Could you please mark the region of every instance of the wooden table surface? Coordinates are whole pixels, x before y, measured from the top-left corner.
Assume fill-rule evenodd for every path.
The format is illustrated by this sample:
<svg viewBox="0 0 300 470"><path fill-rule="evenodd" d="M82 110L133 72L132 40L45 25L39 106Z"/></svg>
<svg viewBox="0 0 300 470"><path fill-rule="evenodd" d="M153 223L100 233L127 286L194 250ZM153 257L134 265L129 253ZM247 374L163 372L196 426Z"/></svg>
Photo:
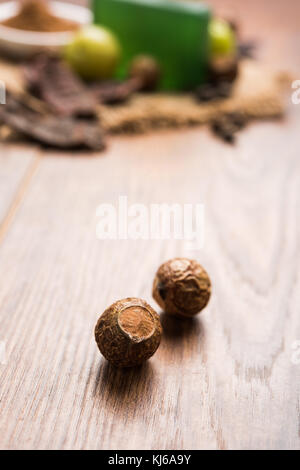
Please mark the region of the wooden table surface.
<svg viewBox="0 0 300 470"><path fill-rule="evenodd" d="M114 137L105 153L93 157L42 151L34 145L1 144L0 165L0 340L6 343L6 365L0 365L0 449L300 449L300 364L295 364L292 346L300 337L300 141L299 136L300 106L290 105L286 118L280 122L255 123L242 132L235 147L228 146L217 140L204 128L134 137ZM111 368L100 355L93 338L93 328L99 314L114 300L129 296L140 296L155 305L151 297L152 279L159 264L170 257L195 256L207 269L213 281L213 294L210 304L200 317L188 323L162 316L164 338L156 355L142 368L124 371ZM203 250L193 253L187 252L182 241L101 241L96 239L96 208L101 203L116 203L120 195L127 195L130 202L148 204L157 202L201 203L205 205L205 244ZM299 2L295 0L256 0L249 2L219 0L212 2L220 11L240 20L245 35L262 38L260 57L278 67L290 67L300 72Z"/></svg>

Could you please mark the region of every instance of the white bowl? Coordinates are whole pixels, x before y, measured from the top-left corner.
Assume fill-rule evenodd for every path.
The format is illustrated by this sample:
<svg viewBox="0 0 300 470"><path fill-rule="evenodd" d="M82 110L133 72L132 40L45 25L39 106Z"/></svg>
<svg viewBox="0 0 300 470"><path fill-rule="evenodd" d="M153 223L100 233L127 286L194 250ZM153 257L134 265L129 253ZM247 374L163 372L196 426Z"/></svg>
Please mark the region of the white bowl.
<svg viewBox="0 0 300 470"><path fill-rule="evenodd" d="M74 32L37 32L25 31L5 26L0 24L0 51L7 55L16 58L26 58L38 52L51 51L57 52L70 41ZM54 1L49 3L50 9L55 16L73 21L83 26L92 22L92 12L87 8L68 3ZM8 1L0 5L0 23L14 16L18 10L18 1Z"/></svg>

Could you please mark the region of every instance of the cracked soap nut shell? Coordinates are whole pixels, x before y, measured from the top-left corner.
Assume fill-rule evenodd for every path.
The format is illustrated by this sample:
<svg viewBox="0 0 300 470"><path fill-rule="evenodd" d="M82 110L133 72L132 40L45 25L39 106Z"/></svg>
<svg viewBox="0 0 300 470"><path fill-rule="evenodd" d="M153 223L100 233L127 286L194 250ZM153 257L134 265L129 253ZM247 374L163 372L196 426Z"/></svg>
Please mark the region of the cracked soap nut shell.
<svg viewBox="0 0 300 470"><path fill-rule="evenodd" d="M100 351L106 359L114 365L120 367L133 367L141 364L152 356L156 351L160 343L162 333L162 329L158 314L154 311L152 307L143 300L138 298L127 298L118 301L111 305L99 318L95 328L95 338Z"/></svg>
<svg viewBox="0 0 300 470"><path fill-rule="evenodd" d="M152 91L156 89L158 85L159 81L161 77L161 73L160 68L157 62L153 57L145 55L139 55L134 58L130 66L129 70L129 74L130 78L140 79L141 84L140 89L143 91Z"/></svg>
<svg viewBox="0 0 300 470"><path fill-rule="evenodd" d="M176 258L162 264L158 270L153 285L153 297L160 306L166 313L182 317L192 317L197 314L207 306L211 293L211 282L207 273L204 269L197 261L184 258Z"/></svg>

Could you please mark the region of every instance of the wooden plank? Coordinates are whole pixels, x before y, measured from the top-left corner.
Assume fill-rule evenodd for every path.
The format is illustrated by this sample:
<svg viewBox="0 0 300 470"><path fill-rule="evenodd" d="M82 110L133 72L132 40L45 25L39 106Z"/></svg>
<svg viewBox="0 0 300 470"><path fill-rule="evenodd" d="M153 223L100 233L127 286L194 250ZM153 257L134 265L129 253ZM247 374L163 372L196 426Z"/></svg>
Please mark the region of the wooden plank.
<svg viewBox="0 0 300 470"><path fill-rule="evenodd" d="M202 131L190 131L129 139L115 138L109 151L101 157L88 159L65 157L43 159L8 237L0 248L0 265L5 275L5 282L0 284L1 323L0 337L7 342L8 364L0 369L1 410L0 448L134 449L139 448L299 448L299 389L300 367L291 363L292 343L300 338L299 305L299 185L300 181L299 146L296 130L300 122L296 113L287 124L273 123L255 125L242 135L237 148L226 147ZM162 316L165 333L162 345L153 359L139 371L115 371L101 359L93 339L93 328L98 315L114 300L127 296L140 296L151 302L151 284L156 267L168 257L186 255L196 255L207 268L213 280L213 299L199 320L186 324ZM98 241L95 235L95 210L101 202L115 203L120 194L129 196L129 202L148 204L154 202L204 203L206 210L206 244L201 252L187 253L181 241Z"/></svg>
<svg viewBox="0 0 300 470"><path fill-rule="evenodd" d="M29 167L24 162L31 150L14 153L11 161L2 158L10 178L0 176L0 182L13 181L3 193L8 203L4 203L5 228L0 246L0 340L6 343L7 365L0 365L0 449L135 449L139 448L182 449L300 449L300 366L292 362L292 344L300 339L299 216L299 107L293 106L285 122L255 124L242 134L236 147L229 147L211 138L207 131L197 130L128 139L114 137L109 151L98 158L72 157L48 154L38 163L38 155L28 157ZM151 298L151 285L156 268L165 259L180 255L196 256L207 269L213 281L213 296L208 308L194 322L180 322L162 315L164 330L163 342L156 355L141 369L128 371L113 370L100 356L93 338L93 328L99 314L114 300L127 296L141 296L155 306ZM128 195L129 203L205 203L205 247L199 252L188 252L181 241L100 241L96 239L96 208L101 203L117 203L119 195ZM283 65L300 64L294 39L298 41L297 2L275 2L271 15L267 0L253 0L246 12L236 0L225 2L242 20L247 32L269 39L263 47L262 56ZM224 7L222 0L213 0L213 4ZM290 20L283 23L283 12Z"/></svg>
<svg viewBox="0 0 300 470"><path fill-rule="evenodd" d="M5 234L7 229L24 194L36 167L39 156L39 152L31 148L12 146L4 144L0 144L0 240Z"/></svg>

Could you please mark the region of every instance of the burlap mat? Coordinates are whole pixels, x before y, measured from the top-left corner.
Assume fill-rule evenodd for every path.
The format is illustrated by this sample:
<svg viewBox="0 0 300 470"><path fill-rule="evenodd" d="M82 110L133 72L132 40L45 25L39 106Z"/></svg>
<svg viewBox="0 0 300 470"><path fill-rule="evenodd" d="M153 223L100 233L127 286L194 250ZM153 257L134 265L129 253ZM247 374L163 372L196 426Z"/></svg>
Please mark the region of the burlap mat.
<svg viewBox="0 0 300 470"><path fill-rule="evenodd" d="M268 68L255 61L247 60L241 64L239 77L235 84L233 93L230 98L211 103L198 103L193 95L169 95L163 94L137 95L124 105L114 107L102 105L101 116L104 127L114 132L144 132L152 128L189 126L207 123L225 113L232 112L240 112L251 118L270 118L280 116L284 113L285 105L284 91L290 79L286 73L278 72Z"/></svg>
<svg viewBox="0 0 300 470"><path fill-rule="evenodd" d="M286 73L275 71L253 60L245 60L241 63L239 77L235 84L232 97L211 103L198 103L193 95L170 95L158 93L149 95L139 94L135 95L127 102L121 105L111 106L100 106L99 108L102 125L107 131L115 133L126 132L136 133L143 132L156 128L183 127L207 123L225 113L232 112L244 113L248 118L271 118L280 116L284 113L285 105L284 90L291 79ZM19 66L2 62L0 62L0 80L4 81L9 89L19 92L25 88Z"/></svg>

